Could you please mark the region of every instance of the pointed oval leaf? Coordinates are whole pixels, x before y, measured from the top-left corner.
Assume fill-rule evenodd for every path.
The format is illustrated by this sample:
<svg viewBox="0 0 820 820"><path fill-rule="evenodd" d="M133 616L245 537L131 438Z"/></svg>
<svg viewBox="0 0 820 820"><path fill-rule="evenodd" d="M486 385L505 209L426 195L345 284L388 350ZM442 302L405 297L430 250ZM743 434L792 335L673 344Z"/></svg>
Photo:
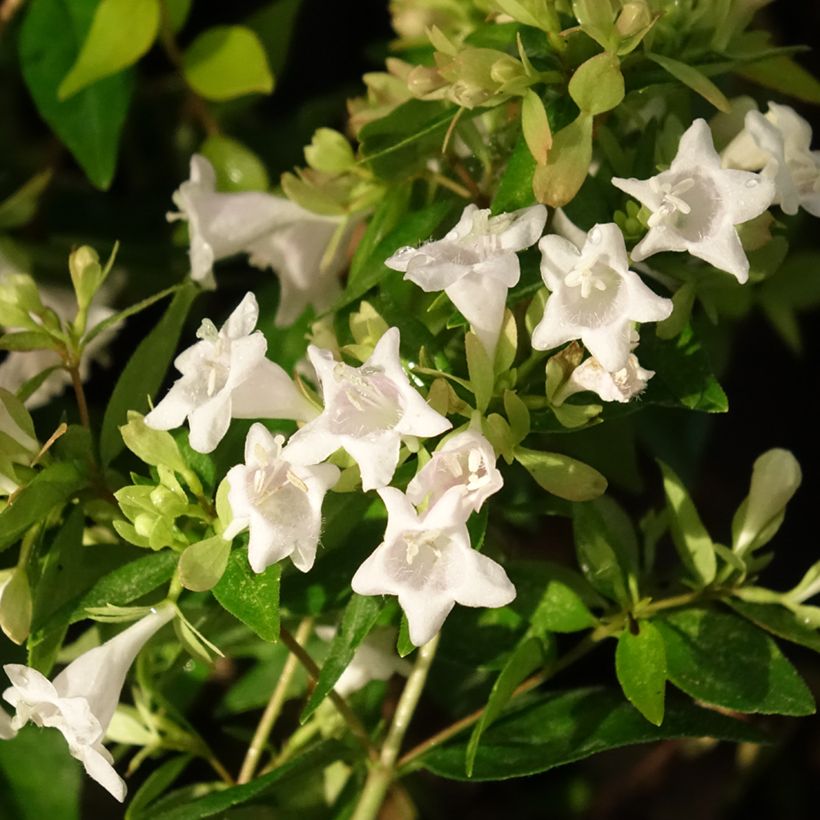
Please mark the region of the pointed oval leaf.
<svg viewBox="0 0 820 820"><path fill-rule="evenodd" d="M624 630L619 637L615 656L616 672L619 682L626 697L643 715L649 721L658 727L662 724L664 712L666 673L666 656L663 638L651 621L645 620L638 623L639 631L635 634L629 629Z"/></svg>

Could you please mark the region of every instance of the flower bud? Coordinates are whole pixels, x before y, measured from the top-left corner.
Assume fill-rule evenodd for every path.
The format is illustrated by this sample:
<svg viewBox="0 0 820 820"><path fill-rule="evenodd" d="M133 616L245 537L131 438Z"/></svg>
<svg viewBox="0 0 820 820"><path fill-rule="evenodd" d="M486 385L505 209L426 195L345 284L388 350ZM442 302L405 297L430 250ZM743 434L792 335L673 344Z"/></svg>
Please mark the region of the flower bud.
<svg viewBox="0 0 820 820"><path fill-rule="evenodd" d="M103 277L103 270L99 260L99 256L95 250L89 246L81 246L72 252L69 258L69 269L78 304L81 310L89 305L102 281Z"/></svg>
<svg viewBox="0 0 820 820"><path fill-rule="evenodd" d="M623 7L616 20L615 26L618 33L622 38L627 38L636 34L647 27L651 22L651 13L646 0L633 1L624 3Z"/></svg>
<svg viewBox="0 0 820 820"><path fill-rule="evenodd" d="M340 173L350 169L355 163L355 158L350 143L341 133L329 128L320 128L314 133L311 144L304 149L305 158L309 165L316 170L331 173Z"/></svg>

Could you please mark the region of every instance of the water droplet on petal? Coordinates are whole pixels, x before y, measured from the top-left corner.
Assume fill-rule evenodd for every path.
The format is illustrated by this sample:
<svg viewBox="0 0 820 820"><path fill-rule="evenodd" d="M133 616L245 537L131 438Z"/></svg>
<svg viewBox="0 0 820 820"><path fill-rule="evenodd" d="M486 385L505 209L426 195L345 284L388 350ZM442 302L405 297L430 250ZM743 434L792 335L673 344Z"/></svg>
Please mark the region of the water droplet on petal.
<svg viewBox="0 0 820 820"><path fill-rule="evenodd" d="M758 178L755 177L748 180L747 180L745 184L747 188L753 188L758 186L760 182Z"/></svg>

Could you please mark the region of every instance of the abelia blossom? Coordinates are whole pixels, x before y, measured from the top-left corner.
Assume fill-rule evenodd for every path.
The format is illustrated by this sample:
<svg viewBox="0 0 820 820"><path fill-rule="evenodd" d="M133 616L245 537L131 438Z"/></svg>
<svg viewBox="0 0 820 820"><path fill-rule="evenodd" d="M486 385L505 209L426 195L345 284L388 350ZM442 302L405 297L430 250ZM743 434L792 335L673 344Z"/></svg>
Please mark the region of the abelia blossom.
<svg viewBox="0 0 820 820"><path fill-rule="evenodd" d="M416 647L425 644L439 632L448 614L456 603L473 607L501 607L515 599L516 590L501 566L472 548L466 523L469 511L465 510L461 493L457 489L448 493L420 516L405 495L395 488L386 487L378 491L388 510L388 521L383 541L358 569L350 583L354 591L362 595L396 595L408 621L410 639Z"/></svg>
<svg viewBox="0 0 820 820"><path fill-rule="evenodd" d="M642 203L651 213L648 220L649 231L631 252L633 260L639 261L661 251L685 251L734 276L742 283L748 280L749 264L735 226L759 216L772 203L775 193L773 182L760 175L745 171L722 168L720 158L714 148L711 133L704 119L696 119L681 138L678 151L669 169L647 180L612 178L613 184Z"/></svg>
<svg viewBox="0 0 820 820"><path fill-rule="evenodd" d="M814 216L820 217L820 151L811 151L812 129L808 122L789 106L769 102L766 115L756 110L747 112L744 129L723 152L723 165L751 170L762 170L762 175L772 180L775 186L774 202L788 215L795 215L800 207Z"/></svg>
<svg viewBox="0 0 820 820"><path fill-rule="evenodd" d="M454 489L461 494L465 509L478 512L486 499L503 487L503 479L500 472L496 467L496 455L490 442L478 431L468 430L451 436L437 449L430 459L411 481L407 488L407 498L418 507L426 498L430 507L435 505L444 494Z"/></svg>
<svg viewBox="0 0 820 820"><path fill-rule="evenodd" d="M573 370L567 382L561 389L561 396L563 400L576 393L586 391L594 392L604 401L626 403L643 391L649 380L655 375L653 371L642 368L635 354L629 353L625 367L613 372L606 370L595 357L590 357Z"/></svg>
<svg viewBox="0 0 820 820"><path fill-rule="evenodd" d="M405 278L428 292L444 290L448 297L468 321L492 360L503 322L508 289L517 284L520 277L520 265L516 253L533 245L543 231L548 213L542 204L512 212L490 217L490 211L471 204L465 208L457 225L440 240L427 242L419 247L404 247L396 251L385 263L388 267L405 273Z"/></svg>
<svg viewBox="0 0 820 820"><path fill-rule="evenodd" d="M245 445L245 464L233 467L227 474L229 485L228 499L234 518L222 534L224 538L231 539L244 529L249 529L248 557L251 568L258 573L287 556L300 571L306 572L313 566L321 529L321 508L325 493L338 479L340 472L334 465L299 466L289 463L283 435L273 436L262 424L256 423L249 430Z"/></svg>
<svg viewBox="0 0 820 820"><path fill-rule="evenodd" d="M254 331L258 317L258 307L255 296L249 292L218 331L209 319L204 319L197 334L200 341L178 355L173 365L183 374L174 383L167 394L145 418L146 425L157 429L168 430L180 426L187 417L190 427L190 445L196 451L206 453L214 450L227 431L231 418L271 418L305 420L315 417L317 411L300 392L282 368L265 358L268 343L260 330Z"/></svg>
<svg viewBox="0 0 820 820"><path fill-rule="evenodd" d="M540 241L542 277L551 294L547 302L543 318L532 332L532 347L539 350L549 350L571 340L580 339L605 369L614 372L626 367L631 347L632 323L660 321L668 317L672 310L672 300L656 295L629 267L623 235L615 223L594 226L589 232L581 249L560 236L548 235Z"/></svg>
<svg viewBox="0 0 820 820"><path fill-rule="evenodd" d="M87 774L121 802L125 799L126 785L113 768L113 758L102 744L104 734L114 714L127 673L142 647L160 628L174 617L174 608L166 604L132 625L112 639L80 655L51 681L36 670L20 664L7 664L3 667L12 684L3 694L3 698L17 710L11 721L11 730L16 732L29 721L40 727L53 727L61 732L68 743L70 754L82 763Z"/></svg>
<svg viewBox="0 0 820 820"><path fill-rule="evenodd" d="M377 343L370 358L359 368L334 360L332 352L310 345L308 355L315 370L323 392L324 412L292 436L287 447L288 457L292 463L308 465L319 463L341 447L359 464L363 491L383 487L390 482L397 466L402 436L433 437L451 428L451 423L430 407L410 383L399 359L400 334L398 328L390 328Z"/></svg>

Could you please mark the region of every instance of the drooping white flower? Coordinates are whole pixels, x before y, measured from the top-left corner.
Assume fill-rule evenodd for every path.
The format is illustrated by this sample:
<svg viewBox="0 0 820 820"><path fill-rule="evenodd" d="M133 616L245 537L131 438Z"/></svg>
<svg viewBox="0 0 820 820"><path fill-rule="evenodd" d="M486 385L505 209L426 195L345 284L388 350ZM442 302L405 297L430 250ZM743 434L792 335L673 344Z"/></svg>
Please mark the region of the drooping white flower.
<svg viewBox="0 0 820 820"><path fill-rule="evenodd" d="M820 151L811 151L812 128L792 107L770 102L765 115L756 110L747 112L744 129L723 152L724 165L762 171L762 175L773 180L775 187L774 201L786 214L793 215L801 207L814 216L820 217Z"/></svg>
<svg viewBox="0 0 820 820"><path fill-rule="evenodd" d="M216 191L216 179L213 167L205 157L195 154L190 158L190 180L184 181L173 195L173 201L180 211L167 214L169 221L186 220L189 226L191 275L193 280L213 286L212 266L215 262L246 250L249 244L268 233L277 226L291 220L298 206L286 199L261 192L244 192L224 193Z"/></svg>
<svg viewBox="0 0 820 820"><path fill-rule="evenodd" d="M344 698L361 689L369 682L375 680L384 681L396 674L407 676L412 668L408 662L397 655L395 647L396 643L396 629L386 627L373 629L359 646L350 662L333 687ZM330 642L336 634L336 628L331 626L318 626L315 630L322 640Z"/></svg>
<svg viewBox="0 0 820 820"><path fill-rule="evenodd" d="M531 246L543 232L547 212L543 204L490 217L490 211L471 204L465 208L457 225L440 240L428 242L418 247L404 247L396 251L385 263L388 267L405 273L405 277L427 292L443 290L470 324L492 360L502 325L508 289L519 282L520 266L516 252Z"/></svg>
<svg viewBox="0 0 820 820"><path fill-rule="evenodd" d="M144 645L160 628L174 617L174 608L167 605L159 608L105 643L82 654L57 675L52 682L36 670L20 664L7 664L3 667L12 684L3 694L3 698L17 710L11 721L12 730L17 731L30 721L38 726L56 728L65 736L71 755L81 761L87 773L122 803L127 788L112 766L113 759L102 743L104 734L114 714L128 670Z"/></svg>
<svg viewBox="0 0 820 820"><path fill-rule="evenodd" d="M363 491L383 487L390 482L397 466L402 436L433 437L451 428L451 423L430 407L410 383L399 359L400 334L398 328L390 328L377 343L371 356L362 366L356 368L335 360L329 351L309 346L308 355L321 384L325 406L323 412L291 437L287 449L290 462L308 465L319 463L341 447L359 464Z"/></svg>
<svg viewBox="0 0 820 820"><path fill-rule="evenodd" d="M445 619L456 603L473 607L500 607L509 603L515 598L515 588L500 565L471 548L466 522L469 511L465 510L462 495L458 490L448 492L420 517L407 497L396 488L384 487L378 491L387 508L388 519L384 540L356 571L351 583L354 592L363 595L396 595L408 621L410 640L417 646L427 643L441 628Z"/></svg>
<svg viewBox="0 0 820 820"><path fill-rule="evenodd" d="M251 265L261 268L271 267L278 276L280 284L280 298L275 320L278 326L290 325L311 305L317 313L329 309L341 291L338 275L345 265L347 244L354 222L350 221L344 226L341 218L318 215L289 202L293 210L287 223L247 245Z"/></svg>
<svg viewBox="0 0 820 820"><path fill-rule="evenodd" d="M655 372L641 367L635 354L629 353L625 367L613 372L607 371L595 357L589 357L572 372L567 382L561 389L561 398L565 399L578 392L589 391L596 393L603 401L626 403L643 391Z"/></svg>
<svg viewBox="0 0 820 820"><path fill-rule="evenodd" d="M187 417L190 427L190 445L195 450L203 453L212 452L227 431L231 418L271 418L305 420L315 417L317 411L300 392L281 367L265 358L268 343L261 331L254 331L258 317L258 307L255 296L249 292L218 331L209 319L204 319L197 334L200 340L177 356L174 365L183 374L174 383L167 394L145 418L145 423L156 429L168 430L180 426Z"/></svg>
<svg viewBox="0 0 820 820"><path fill-rule="evenodd" d="M245 445L245 464L234 466L227 474L229 485L228 500L234 517L223 534L224 538L231 539L244 529L249 529L248 555L250 566L259 574L272 564L289 556L296 567L305 573L313 566L321 529L321 508L325 493L339 478L339 469L333 465L300 466L289 463L283 435L273 436L263 425L256 423L249 430Z"/></svg>
<svg viewBox="0 0 820 820"><path fill-rule="evenodd" d="M407 498L418 507L426 498L430 506L434 506L445 493L455 488L460 492L466 509L478 512L486 499L503 487L503 479L500 472L496 467L496 455L490 442L478 431L468 430L449 437L435 452L430 459L411 481L407 488Z"/></svg>
<svg viewBox="0 0 820 820"><path fill-rule="evenodd" d="M685 251L733 275L742 283L748 280L749 264L735 226L759 215L772 203L775 192L773 183L761 175L739 170L722 168L720 158L714 148L711 133L704 119L696 119L681 138L677 154L669 169L647 180L612 178L612 184L638 200L649 209L648 232L632 251L632 259L639 261L661 251Z"/></svg>
<svg viewBox="0 0 820 820"><path fill-rule="evenodd" d="M627 366L632 334L632 322L648 322L664 320L671 314L672 301L659 296L644 284L638 275L630 270L622 233L614 223L593 226L580 249L567 239L551 234L538 242L542 255L541 269L542 277L551 294L547 302L543 318L532 332L532 347L539 350L549 350L571 340L580 339L606 370L615 372Z"/></svg>

